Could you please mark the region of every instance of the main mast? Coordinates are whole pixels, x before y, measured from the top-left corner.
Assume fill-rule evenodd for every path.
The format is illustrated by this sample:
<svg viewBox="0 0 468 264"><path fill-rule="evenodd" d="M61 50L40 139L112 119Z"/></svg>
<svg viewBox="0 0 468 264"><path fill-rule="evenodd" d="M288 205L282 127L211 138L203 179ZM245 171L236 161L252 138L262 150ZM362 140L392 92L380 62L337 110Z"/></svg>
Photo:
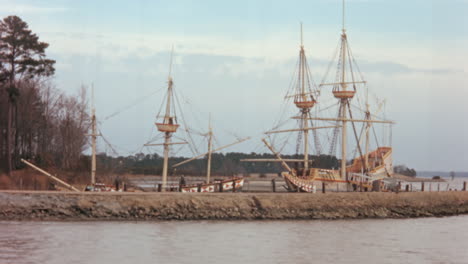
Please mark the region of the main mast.
<svg viewBox="0 0 468 264"><path fill-rule="evenodd" d="M171 105L173 98L173 80L171 74L172 66L173 52L172 50L171 55L170 69L168 77L168 87L166 105L165 113L163 119L161 123L156 123L157 128L159 131L164 133L165 140L163 145L164 147L164 159L162 177L162 191L165 191L167 186L168 162L172 134L176 132L179 126L176 119L175 112L171 114Z"/></svg>
<svg viewBox="0 0 468 264"><path fill-rule="evenodd" d="M303 42L303 34L302 23L301 26L301 48L300 52L301 62L301 70L302 74L301 79L302 84L301 86L302 98L303 100L307 100L306 96L305 95L305 82L304 78L305 74L305 54ZM304 170L306 171L308 168L308 152L309 154L308 145L308 120L305 118L301 121L303 121L304 133ZM309 113L310 113L310 109L308 107L307 109L301 108L302 116L304 117L308 117Z"/></svg>
<svg viewBox="0 0 468 264"><path fill-rule="evenodd" d="M342 66L341 81L338 89L334 89L333 93L335 97L340 100L340 106L341 112L339 117L343 119L342 124L342 140L341 167L340 172L342 179L346 179L346 167L347 137L346 116L346 112L349 101L351 99L354 97L355 91L348 91L346 81L346 62L347 40L346 31L344 27L344 0L343 1L343 25L341 39L341 64Z"/></svg>
<svg viewBox="0 0 468 264"><path fill-rule="evenodd" d="M358 81L354 75L353 70L353 60L348 43L345 25L345 1L343 0L342 5L342 31L340 39L340 50L338 58L337 67L336 79L334 83L329 83L321 84L321 86L325 85L329 85L333 86L333 96L339 100L339 105L338 120L341 121L341 163L340 174L342 179L346 179L347 155L347 122L352 119L350 105L350 101L354 96L356 92L356 84L366 82L362 80ZM352 85L352 89L348 88L348 85ZM360 150L359 141L358 143L358 147ZM348 111L350 115L348 120L348 116ZM354 125L353 121L350 122Z"/></svg>

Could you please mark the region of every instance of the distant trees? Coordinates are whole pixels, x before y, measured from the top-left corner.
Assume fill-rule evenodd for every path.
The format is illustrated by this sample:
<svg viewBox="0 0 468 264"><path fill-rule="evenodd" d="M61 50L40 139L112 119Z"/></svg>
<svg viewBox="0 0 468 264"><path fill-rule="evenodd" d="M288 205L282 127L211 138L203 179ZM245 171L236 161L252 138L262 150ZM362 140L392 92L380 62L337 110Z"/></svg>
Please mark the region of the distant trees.
<svg viewBox="0 0 468 264"><path fill-rule="evenodd" d="M0 170L9 173L14 169L21 167L20 158L32 159L41 166L54 166L65 169L77 167L82 152L87 143L85 134L89 125L86 109L87 103L85 89L81 89L79 94L70 96L53 87L46 77L54 75L54 61L46 58L45 53L48 43L40 42L37 35L33 34L26 23L16 16L10 16L0 21Z"/></svg>
<svg viewBox="0 0 468 264"><path fill-rule="evenodd" d="M230 152L225 154L221 153L212 153L212 175L229 176L246 173L258 173L262 174L271 173L277 173L284 170L278 162L241 162L240 159L275 159L272 154ZM102 171L114 173L145 174L157 175L161 174L163 163L163 158L156 154L147 154L139 153L134 155L125 157L113 157L103 154L97 155L97 161L98 171ZM175 169L170 168L170 175L206 175L206 166L207 160L205 158L192 161ZM338 168L339 164L338 159L333 156L324 155L316 156L311 155L309 160L314 160L313 166L326 169ZM175 164L185 160L185 157L170 157L169 164ZM300 155L282 155L286 159L294 159L303 158ZM290 164L294 168L297 164Z"/></svg>
<svg viewBox="0 0 468 264"><path fill-rule="evenodd" d="M413 169L408 168L406 165L398 165L394 167L394 172L400 174L401 174L406 176L415 177L417 176L417 172Z"/></svg>
<svg viewBox="0 0 468 264"><path fill-rule="evenodd" d="M17 99L17 103L15 107L15 116L13 124L12 147L12 165L14 169L23 167L19 161L21 158L32 159L42 166L52 166L64 169L73 169L78 165L80 156L87 144L86 132L89 126L89 118L87 112L87 103L85 89L81 88L78 94L72 95L67 95L47 83L42 83L30 81L17 82L20 95ZM0 142L4 143L0 145L0 170L7 171L6 161L7 157L6 114L2 111L0 115ZM6 100L0 100L0 109L6 109L7 105Z"/></svg>
<svg viewBox="0 0 468 264"><path fill-rule="evenodd" d="M18 150L13 148L13 139L16 147L19 136L18 129L18 102L20 95L20 86L24 83L37 81L40 77L44 77L52 75L55 69L52 65L56 62L45 57L45 50L49 45L44 42L40 42L37 35L32 33L28 28L28 24L16 16L9 16L0 21L0 83L2 87L4 100L5 105L2 110L6 110L6 128L5 132L6 136L6 168L9 175L13 169L12 158L12 154L16 155Z"/></svg>

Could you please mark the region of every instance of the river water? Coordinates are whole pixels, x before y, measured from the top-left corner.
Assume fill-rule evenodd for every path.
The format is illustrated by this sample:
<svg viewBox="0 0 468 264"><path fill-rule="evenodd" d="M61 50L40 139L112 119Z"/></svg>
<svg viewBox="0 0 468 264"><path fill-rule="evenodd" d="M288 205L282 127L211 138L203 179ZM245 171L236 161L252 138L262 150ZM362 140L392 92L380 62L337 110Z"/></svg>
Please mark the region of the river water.
<svg viewBox="0 0 468 264"><path fill-rule="evenodd" d="M410 219L306 221L228 221L140 222L0 222L0 263L99 263L103 264L114 263L247 263L468 263L468 216L454 216L456 217Z"/></svg>

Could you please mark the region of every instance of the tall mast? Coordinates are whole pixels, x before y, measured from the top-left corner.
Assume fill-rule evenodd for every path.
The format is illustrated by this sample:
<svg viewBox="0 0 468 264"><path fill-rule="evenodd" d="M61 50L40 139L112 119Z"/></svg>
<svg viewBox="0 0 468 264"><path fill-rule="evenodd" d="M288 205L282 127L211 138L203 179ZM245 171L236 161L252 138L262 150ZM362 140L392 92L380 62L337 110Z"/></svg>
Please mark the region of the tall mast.
<svg viewBox="0 0 468 264"><path fill-rule="evenodd" d="M173 49L172 47L169 72L168 79L168 86L166 106L165 113L162 123L155 123L159 131L164 133L165 140L163 145L164 147L164 159L162 177L162 191L165 191L167 186L168 162L170 147L170 145L177 144L181 143L171 143L172 134L176 132L179 126L176 122L175 112L171 114L171 105L173 98L173 80L171 74L172 69L173 53ZM151 145L150 143L146 145Z"/></svg>
<svg viewBox="0 0 468 264"><path fill-rule="evenodd" d="M346 167L347 137L346 116L346 110L347 106L348 98L341 98L341 103L340 101L342 113L341 114L341 118L343 118L342 125L342 144L341 175L342 179L346 179ZM342 3L342 33L341 38L342 46L341 50L342 50L341 62L342 68L342 81L341 85L342 91L346 91L347 87L346 82L346 41L345 18L345 1L343 0Z"/></svg>
<svg viewBox="0 0 468 264"><path fill-rule="evenodd" d="M307 118L310 111L310 109L308 108L303 108L302 110L301 108L302 116L304 117L302 121L303 122L304 134L304 175L308 169L309 165L308 157L309 153L308 144L308 122ZM305 54L303 42L303 27L301 22L301 42L300 53L301 77L301 94L303 101L307 100L306 96L305 83L306 67Z"/></svg>
<svg viewBox="0 0 468 264"><path fill-rule="evenodd" d="M350 101L354 96L356 92L356 84L366 82L363 80L356 80L356 77L353 72L353 60L347 39L345 23L345 1L343 0L342 3L342 32L340 37L341 47L340 52L337 59L338 63L335 82L331 83L323 83L319 86L328 85L333 86L333 96L338 99L340 104L339 108L338 119L341 123L341 164L340 173L342 179L346 179L347 143L347 121L351 122L357 141L356 130L352 118L350 106ZM363 155L358 141L358 146L359 152ZM352 89L348 89L348 84L352 84ZM347 118L348 111L350 114L350 119ZM335 142L337 138L336 137L332 140ZM348 82L346 78L350 79ZM349 73L347 76L347 70Z"/></svg>
<svg viewBox="0 0 468 264"><path fill-rule="evenodd" d="M304 155L302 159L300 159L300 163L304 163L302 174L304 176L309 168L309 130L314 130L318 127L310 126L308 122L311 118L310 110L314 107L317 102L315 97L318 93L315 86L314 87L309 67L305 53L303 38L303 27L301 22L300 27L300 45L299 60L297 65L298 67L296 75L294 76L292 94L287 94L284 98L294 98L294 103L300 111L300 114L298 123L299 127L296 129L291 129L265 132L265 134L292 132L299 132L296 147L296 152L298 154L303 143L304 147L303 151ZM299 159L295 159L294 162L298 162ZM304 139L302 143L302 135Z"/></svg>
<svg viewBox="0 0 468 264"><path fill-rule="evenodd" d="M310 79L306 56L305 57L305 52L303 40L303 27L301 22L300 27L300 49L299 60L298 81L294 96L294 102L296 106L300 109L301 113L301 132L303 132L304 138L304 175L309 167L309 136L308 138L309 132L308 120L310 113L310 109L314 106L316 102L313 96L313 92L310 86Z"/></svg>
<svg viewBox="0 0 468 264"><path fill-rule="evenodd" d="M96 180L95 176L96 172L96 140L97 136L96 127L96 119L94 101L94 86L92 83L92 99L91 114L92 132L91 136L92 146L91 169L91 184L95 186Z"/></svg>
<svg viewBox="0 0 468 264"><path fill-rule="evenodd" d="M164 122L168 124L172 124L173 122L171 115L170 116L171 102L172 94L173 82L171 74L172 69L173 51L173 47L171 51L170 63L170 67L168 77L168 88L166 108L166 112L164 118ZM172 134L170 131L165 131L164 153L164 157L162 181L162 191L165 191L167 184L168 160L170 144L170 141Z"/></svg>
<svg viewBox="0 0 468 264"><path fill-rule="evenodd" d="M208 143L208 153L207 170L207 176L206 183L210 183L211 169L211 165L212 147L212 141L213 135L211 123L211 116L210 114L209 121L209 130L208 134L209 138Z"/></svg>

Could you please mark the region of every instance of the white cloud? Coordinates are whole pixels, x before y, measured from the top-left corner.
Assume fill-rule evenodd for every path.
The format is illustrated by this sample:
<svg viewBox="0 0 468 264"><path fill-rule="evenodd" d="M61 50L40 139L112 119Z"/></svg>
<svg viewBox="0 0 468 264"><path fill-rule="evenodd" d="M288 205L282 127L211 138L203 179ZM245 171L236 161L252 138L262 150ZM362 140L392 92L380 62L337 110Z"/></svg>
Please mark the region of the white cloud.
<svg viewBox="0 0 468 264"><path fill-rule="evenodd" d="M64 12L68 10L68 8L62 7L45 7L26 4L11 4L3 2L0 2L1 4L0 12L2 13L13 14L46 14L51 13Z"/></svg>

